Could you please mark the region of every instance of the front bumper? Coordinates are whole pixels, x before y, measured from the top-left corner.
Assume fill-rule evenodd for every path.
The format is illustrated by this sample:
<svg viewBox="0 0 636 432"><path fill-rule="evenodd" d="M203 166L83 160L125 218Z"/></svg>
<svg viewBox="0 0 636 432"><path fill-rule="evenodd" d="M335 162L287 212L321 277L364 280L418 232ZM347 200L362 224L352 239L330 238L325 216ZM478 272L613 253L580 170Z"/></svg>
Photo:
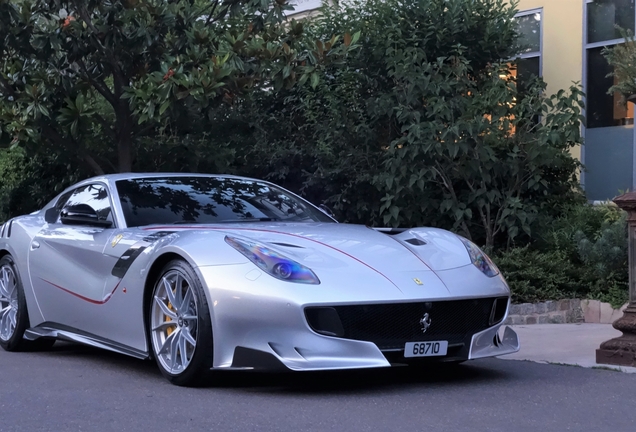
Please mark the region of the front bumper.
<svg viewBox="0 0 636 432"><path fill-rule="evenodd" d="M214 336L214 369L274 369L273 365L282 365L285 369L297 371L309 371L388 367L393 364L407 362L403 355L404 340L417 341L408 335L395 346L389 347L374 343L357 334L354 338L346 334L337 337L318 333L309 325L305 312L310 307L361 305L371 305L422 302L422 298L408 298L396 299L394 295L371 291L363 296L341 293L340 298L334 301L334 295L324 295L329 288L327 284L319 289L270 280L266 287L243 277L251 270L241 265L233 266L201 267L197 269L206 283ZM435 361L464 360L508 354L519 350L519 343L516 334L510 329L505 329L501 337L497 335L506 317L502 316L500 321L492 326L484 325L480 328L468 329L465 335L447 356L427 358ZM439 340L448 340L435 334L439 326L435 325L426 335ZM500 297L498 291L494 290L474 299ZM430 301L457 301L457 297L431 298ZM417 321L423 316L418 314L417 319L407 319L418 327ZM439 324L439 315L434 315L435 324ZM464 319L470 316L459 314Z"/></svg>
<svg viewBox="0 0 636 432"><path fill-rule="evenodd" d="M468 359L474 359L497 356L518 352L520 348L518 336L513 329L505 325L502 337L499 332L499 327L486 330L473 336Z"/></svg>
<svg viewBox="0 0 636 432"><path fill-rule="evenodd" d="M377 368L410 363L427 362L446 362L459 361L498 356L517 352L520 346L517 334L510 327L504 326L503 336L499 335L501 326L497 326L473 335L469 349L450 350L447 356L404 359L403 351L392 350L381 351L374 343L333 338L324 338L320 343L309 348L293 347L289 345L269 343L269 350L263 351L239 347L235 348L233 363L226 369L259 370L279 370L308 371Z"/></svg>

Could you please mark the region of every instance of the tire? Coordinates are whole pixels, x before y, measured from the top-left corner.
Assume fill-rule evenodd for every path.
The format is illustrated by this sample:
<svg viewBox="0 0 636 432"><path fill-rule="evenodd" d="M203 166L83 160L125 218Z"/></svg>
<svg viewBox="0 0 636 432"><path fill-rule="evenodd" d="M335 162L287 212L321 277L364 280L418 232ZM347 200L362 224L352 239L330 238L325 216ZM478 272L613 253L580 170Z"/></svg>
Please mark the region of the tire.
<svg viewBox="0 0 636 432"><path fill-rule="evenodd" d="M23 339L24 334L29 325L29 320L25 296L23 286L17 268L13 259L10 255L6 255L0 259L0 346L7 351L20 351L28 348L28 341Z"/></svg>
<svg viewBox="0 0 636 432"><path fill-rule="evenodd" d="M150 303L148 320L150 341L153 355L161 372L171 383L181 386L195 386L205 383L209 372L213 365L213 348L212 329L209 308L202 284L191 266L183 260L178 259L170 262L162 269L161 274L155 283Z"/></svg>

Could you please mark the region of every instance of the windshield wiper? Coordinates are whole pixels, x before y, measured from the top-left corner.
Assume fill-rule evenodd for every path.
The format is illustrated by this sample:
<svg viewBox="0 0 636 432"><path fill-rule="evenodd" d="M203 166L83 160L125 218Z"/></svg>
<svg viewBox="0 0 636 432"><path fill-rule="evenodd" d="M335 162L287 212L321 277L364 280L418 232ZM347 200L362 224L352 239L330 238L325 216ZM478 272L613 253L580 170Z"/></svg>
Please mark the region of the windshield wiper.
<svg viewBox="0 0 636 432"><path fill-rule="evenodd" d="M280 219L278 218L264 217L260 218L247 218L235 219L223 220L218 223L235 223L254 222L263 222L280 221Z"/></svg>

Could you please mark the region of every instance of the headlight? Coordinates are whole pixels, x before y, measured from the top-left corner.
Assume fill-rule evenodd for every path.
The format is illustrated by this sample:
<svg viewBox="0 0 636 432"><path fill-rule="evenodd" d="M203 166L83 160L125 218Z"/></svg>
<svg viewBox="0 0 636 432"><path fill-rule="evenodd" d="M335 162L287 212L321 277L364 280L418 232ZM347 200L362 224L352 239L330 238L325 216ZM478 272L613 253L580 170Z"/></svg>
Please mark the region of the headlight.
<svg viewBox="0 0 636 432"><path fill-rule="evenodd" d="M468 252L471 259L472 263L488 277L493 277L499 274L499 270L495 264L492 261L480 248L470 241L460 236L458 236L465 246Z"/></svg>
<svg viewBox="0 0 636 432"><path fill-rule="evenodd" d="M225 241L246 257L261 269L270 275L280 280L291 282L309 284L320 284L318 277L314 274L312 270L296 262L261 244L232 237L226 236Z"/></svg>

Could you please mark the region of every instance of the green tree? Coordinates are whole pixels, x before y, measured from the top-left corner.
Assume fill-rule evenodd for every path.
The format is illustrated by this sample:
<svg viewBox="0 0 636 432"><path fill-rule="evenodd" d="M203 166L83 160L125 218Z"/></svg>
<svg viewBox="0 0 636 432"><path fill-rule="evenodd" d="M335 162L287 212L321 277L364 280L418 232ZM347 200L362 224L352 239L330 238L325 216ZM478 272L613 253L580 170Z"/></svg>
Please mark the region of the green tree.
<svg viewBox="0 0 636 432"><path fill-rule="evenodd" d="M621 29L621 35L625 38L625 42L609 48L605 48L602 53L613 68L612 76L614 76L616 84L609 89L607 93L612 94L618 91L623 97L625 102L627 98L632 97L632 102L636 94L636 42L633 34L629 31Z"/></svg>
<svg viewBox="0 0 636 432"><path fill-rule="evenodd" d="M86 172L128 171L147 162L140 159L148 152L142 146L163 138L200 145L206 131L214 130L216 121L224 117L222 107L234 104L254 87L282 88L291 86L305 75L311 76L317 63L337 61L350 46L336 39L302 46L303 24L285 21L285 11L289 9L285 0L26 0L20 1L0 0L0 101L1 144L23 145L31 154L64 152L82 163Z"/></svg>
<svg viewBox="0 0 636 432"><path fill-rule="evenodd" d="M577 163L568 150L581 142L581 93L578 87L546 97L544 84L538 80L527 84L521 93L514 77L514 64L507 63L518 50L514 5L501 0L353 0L326 8L307 28L313 37L322 38L348 29L361 33L360 48L349 56L345 66L323 67L316 87L298 87L285 92L260 94L246 106L252 130L249 140L255 143L245 155L245 167L260 175L270 174L287 185L301 185L314 200L329 200L344 220L380 225L404 226L433 225L453 228L490 247L529 235L545 214L556 213L562 201L575 200ZM236 140L249 139L241 134Z"/></svg>

